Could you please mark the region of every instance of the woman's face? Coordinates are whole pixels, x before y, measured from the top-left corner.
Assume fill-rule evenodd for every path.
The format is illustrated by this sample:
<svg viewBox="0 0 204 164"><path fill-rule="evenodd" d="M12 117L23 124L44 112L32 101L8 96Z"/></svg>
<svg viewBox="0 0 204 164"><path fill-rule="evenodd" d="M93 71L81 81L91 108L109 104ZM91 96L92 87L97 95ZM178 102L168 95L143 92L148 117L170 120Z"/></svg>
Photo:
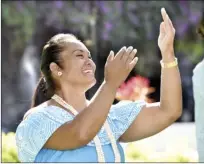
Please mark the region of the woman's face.
<svg viewBox="0 0 204 164"><path fill-rule="evenodd" d="M84 44L79 41L71 41L73 42L69 42L67 46L63 52L61 54L62 64L63 66L61 80L62 80L71 84L72 85L78 85L86 87L86 89L88 89L95 85L96 81L95 76L96 65L95 64L92 60L90 53Z"/></svg>

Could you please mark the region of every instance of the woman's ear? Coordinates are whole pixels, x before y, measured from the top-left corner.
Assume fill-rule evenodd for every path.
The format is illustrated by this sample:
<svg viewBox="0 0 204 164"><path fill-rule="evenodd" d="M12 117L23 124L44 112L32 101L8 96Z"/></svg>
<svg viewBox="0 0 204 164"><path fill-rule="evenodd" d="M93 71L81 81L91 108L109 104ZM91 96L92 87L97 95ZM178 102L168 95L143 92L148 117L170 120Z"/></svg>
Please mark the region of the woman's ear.
<svg viewBox="0 0 204 164"><path fill-rule="evenodd" d="M50 69L53 75L57 77L57 76L61 76L62 74L62 72L58 65L56 63L52 62L49 67L50 67Z"/></svg>

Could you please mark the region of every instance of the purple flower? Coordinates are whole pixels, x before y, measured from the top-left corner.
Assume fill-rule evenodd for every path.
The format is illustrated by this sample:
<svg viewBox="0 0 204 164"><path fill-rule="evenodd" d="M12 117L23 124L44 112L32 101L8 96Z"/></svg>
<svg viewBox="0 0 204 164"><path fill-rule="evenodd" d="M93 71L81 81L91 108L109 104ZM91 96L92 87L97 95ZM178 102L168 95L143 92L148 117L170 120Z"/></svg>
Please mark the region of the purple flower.
<svg viewBox="0 0 204 164"><path fill-rule="evenodd" d="M24 9L23 6L22 1L18 1L17 4L17 8L21 13Z"/></svg>
<svg viewBox="0 0 204 164"><path fill-rule="evenodd" d="M105 28L108 32L109 31L113 28L113 26L110 22L106 22L105 24Z"/></svg>
<svg viewBox="0 0 204 164"><path fill-rule="evenodd" d="M87 2L83 4L83 9L85 13L88 13L90 9L89 6L89 2L88 4Z"/></svg>
<svg viewBox="0 0 204 164"><path fill-rule="evenodd" d="M187 1L180 1L180 6L181 10L184 15L188 15L189 11L188 4L187 6Z"/></svg>
<svg viewBox="0 0 204 164"><path fill-rule="evenodd" d="M120 15L122 12L122 8L123 2L121 1L117 1L115 2L116 8L117 11L115 12L118 12Z"/></svg>
<svg viewBox="0 0 204 164"><path fill-rule="evenodd" d="M177 25L177 34L180 36L184 35L184 34L188 28L188 24L187 23L183 23L182 21L182 23Z"/></svg>
<svg viewBox="0 0 204 164"><path fill-rule="evenodd" d="M179 4L182 6L185 5L186 7L187 3L186 0L179 0Z"/></svg>
<svg viewBox="0 0 204 164"><path fill-rule="evenodd" d="M196 24L200 19L201 13L199 12L192 12L190 15L189 19L191 23L192 23Z"/></svg>
<svg viewBox="0 0 204 164"><path fill-rule="evenodd" d="M96 3L99 7L100 10L105 14L106 14L110 11L108 7L105 5L104 1L100 1Z"/></svg>
<svg viewBox="0 0 204 164"><path fill-rule="evenodd" d="M139 26L139 20L137 16L131 13L128 13L128 18L130 19L131 23L132 23L137 26L138 24Z"/></svg>
<svg viewBox="0 0 204 164"><path fill-rule="evenodd" d="M122 6L122 1L116 1L116 5L117 9L121 10Z"/></svg>
<svg viewBox="0 0 204 164"><path fill-rule="evenodd" d="M137 9L137 7L138 3L132 3L135 1L133 1L130 3L131 2L127 3L127 7L129 11L135 11L133 10Z"/></svg>
<svg viewBox="0 0 204 164"><path fill-rule="evenodd" d="M63 2L60 0L54 2L57 8L60 9L63 7Z"/></svg>

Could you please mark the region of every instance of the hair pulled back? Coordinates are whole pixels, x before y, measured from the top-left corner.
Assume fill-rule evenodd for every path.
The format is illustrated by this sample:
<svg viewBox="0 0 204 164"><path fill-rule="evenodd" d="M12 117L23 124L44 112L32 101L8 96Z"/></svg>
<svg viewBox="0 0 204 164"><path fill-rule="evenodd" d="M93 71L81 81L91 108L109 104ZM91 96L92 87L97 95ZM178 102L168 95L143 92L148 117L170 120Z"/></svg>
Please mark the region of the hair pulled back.
<svg viewBox="0 0 204 164"><path fill-rule="evenodd" d="M62 66L60 62L60 54L65 48L69 41L75 40L79 40L72 34L58 34L54 36L46 43L46 44L43 49L41 59L41 64L40 68L41 72L41 76L37 84L32 100L31 108L35 107L48 100L54 95L56 87L56 85L52 77L50 68L50 64L53 62L57 64L58 66L62 68Z"/></svg>

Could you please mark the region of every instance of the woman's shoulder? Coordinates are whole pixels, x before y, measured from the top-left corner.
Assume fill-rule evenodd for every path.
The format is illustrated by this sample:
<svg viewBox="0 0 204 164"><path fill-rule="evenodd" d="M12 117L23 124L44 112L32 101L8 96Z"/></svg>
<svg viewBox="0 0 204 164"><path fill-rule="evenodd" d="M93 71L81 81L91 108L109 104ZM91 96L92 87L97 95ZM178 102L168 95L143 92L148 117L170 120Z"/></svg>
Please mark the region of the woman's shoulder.
<svg viewBox="0 0 204 164"><path fill-rule="evenodd" d="M46 102L44 103L43 103L39 105L28 110L24 115L23 120L24 120L29 116L39 112L45 109L45 108L49 108L49 107Z"/></svg>
<svg viewBox="0 0 204 164"><path fill-rule="evenodd" d="M16 143L20 160L24 162L29 162L27 161L33 162L37 154L46 142L47 140L60 126L69 121L72 120L72 116L67 112L61 108L53 105L48 106L44 104L43 104L31 109L30 110L25 116L25 119L19 124L16 130Z"/></svg>
<svg viewBox="0 0 204 164"><path fill-rule="evenodd" d="M61 124L65 122L65 121L69 121L73 119L75 117L63 109L57 106L53 105L47 105L47 103L44 103L40 105L30 109L24 116L24 118L22 122L28 122L26 123L32 122L36 122L38 121L42 123L48 121L48 122L52 122Z"/></svg>
<svg viewBox="0 0 204 164"><path fill-rule="evenodd" d="M17 134L22 132L22 130L24 131L28 131L26 132L31 131L36 129L34 128L36 128L38 124L43 122L43 120L45 120L43 113L44 112L45 112L48 107L49 109L49 106L48 106L44 103L40 105L30 109L25 113L23 118L17 127L16 131L16 135Z"/></svg>

